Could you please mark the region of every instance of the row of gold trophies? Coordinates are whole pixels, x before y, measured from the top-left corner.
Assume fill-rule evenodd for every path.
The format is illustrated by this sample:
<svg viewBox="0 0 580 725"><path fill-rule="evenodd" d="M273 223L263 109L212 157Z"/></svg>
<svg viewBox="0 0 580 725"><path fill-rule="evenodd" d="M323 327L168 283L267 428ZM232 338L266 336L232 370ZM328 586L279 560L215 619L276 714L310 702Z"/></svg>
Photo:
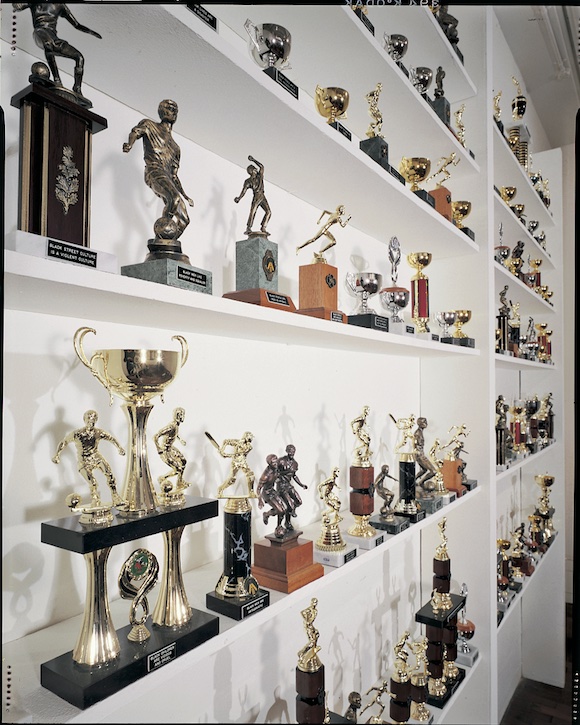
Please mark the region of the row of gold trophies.
<svg viewBox="0 0 580 725"><path fill-rule="evenodd" d="M547 364L553 364L552 355L552 344L551 337L553 333L546 322L535 323L533 317L529 316L528 326L524 335L521 330L520 302L515 303L506 298L510 286L505 284L499 295L500 306L496 318L496 340L495 351L500 354Z"/></svg>
<svg viewBox="0 0 580 725"><path fill-rule="evenodd" d="M527 272L522 270L525 245L524 241L520 240L511 248L507 245L503 243L503 226L500 222L499 229L499 244L494 249L494 259L518 279L539 295L542 299L552 305L551 299L553 294L548 285L542 283L540 269L542 262L542 258L536 258L532 259L530 254L527 259L529 268Z"/></svg>
<svg viewBox="0 0 580 725"><path fill-rule="evenodd" d="M534 189L547 209L550 205L549 179L543 178L541 170L532 171L532 160L530 152L530 145L531 137L528 129L524 123L518 123L507 130L507 136L504 132L504 127L501 121L501 112L499 104L502 93L500 90L494 97L493 102L494 109L493 116L498 127L506 139L511 150L527 174ZM527 109L527 100L523 93L518 79L512 75L512 80L518 92L511 105L513 120L521 122Z"/></svg>
<svg viewBox="0 0 580 725"><path fill-rule="evenodd" d="M368 710L372 713L367 723L388 723L383 714L387 707L392 723L406 723L410 720L426 723L433 721L432 707L442 708L454 693L465 676L465 670L457 665L472 666L478 656L478 649L469 643L475 633L475 624L466 617L467 584L463 584L459 595L450 592L451 564L447 547L446 520L444 516L439 523L441 542L436 548L433 559L433 586L431 598L415 615L415 621L420 625L425 625L425 636L413 639L407 629L393 647L395 658L391 674L365 692L368 701L364 705L361 693L353 690L348 697L349 706L343 716L329 711L325 679L325 669L320 657L319 632L314 623L317 615L318 601L315 597L301 613L308 642L298 651L298 663L296 667L296 721L302 725L333 722L355 723ZM413 663L408 662L411 655L415 658Z"/></svg>
<svg viewBox="0 0 580 725"><path fill-rule="evenodd" d="M509 538L497 538L498 565L497 570L498 625L517 592L521 591L525 578L532 575L539 561L552 544L557 533L553 521L555 510L550 501L550 493L555 480L554 476L547 474L540 474L533 478L542 491L534 511L528 517L528 531L524 521L512 531Z"/></svg>
<svg viewBox="0 0 580 725"><path fill-rule="evenodd" d="M495 406L496 464L498 473L505 470L513 463L541 450L554 442L554 417L552 392L539 399L536 394L527 398L515 399L511 405L505 399L503 395L498 396ZM508 424L508 412L511 416Z"/></svg>

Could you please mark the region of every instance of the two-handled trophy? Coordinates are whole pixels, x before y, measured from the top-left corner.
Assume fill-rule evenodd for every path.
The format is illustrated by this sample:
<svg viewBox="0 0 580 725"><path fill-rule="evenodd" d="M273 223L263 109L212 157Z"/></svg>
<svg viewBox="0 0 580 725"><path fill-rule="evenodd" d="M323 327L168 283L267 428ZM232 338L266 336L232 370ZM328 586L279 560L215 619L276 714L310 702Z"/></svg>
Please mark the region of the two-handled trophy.
<svg viewBox="0 0 580 725"><path fill-rule="evenodd" d="M383 36L384 48L392 59L403 73L409 78L409 72L402 62L402 58L406 55L408 49L409 43L407 36L399 33L395 33L389 34L385 32Z"/></svg>
<svg viewBox="0 0 580 725"><path fill-rule="evenodd" d="M430 193L420 188L420 184L425 182L429 175L431 167L431 162L429 158L425 157L407 157L403 156L399 164L399 172L406 182L411 184L410 191L434 208L435 208L435 200Z"/></svg>
<svg viewBox="0 0 580 725"><path fill-rule="evenodd" d="M255 63L270 77L298 100L299 88L280 71L292 69L288 59L290 54L292 42L291 33L284 27L278 24L272 23L254 24L249 18L244 22L244 27L248 35L248 50Z"/></svg>
<svg viewBox="0 0 580 725"><path fill-rule="evenodd" d="M344 88L337 86L322 87L316 84L314 100L316 109L320 115L324 117L329 125L339 131L348 141L352 140L352 134L340 121L347 119L347 111L350 100L349 92Z"/></svg>
<svg viewBox="0 0 580 725"><path fill-rule="evenodd" d="M382 274L369 271L362 271L358 272L347 272L345 279L347 290L359 299L353 312L348 315L348 324L352 324L357 326L387 332L389 331L389 319L383 315L378 315L369 303L369 298L376 294L380 291L382 283Z"/></svg>

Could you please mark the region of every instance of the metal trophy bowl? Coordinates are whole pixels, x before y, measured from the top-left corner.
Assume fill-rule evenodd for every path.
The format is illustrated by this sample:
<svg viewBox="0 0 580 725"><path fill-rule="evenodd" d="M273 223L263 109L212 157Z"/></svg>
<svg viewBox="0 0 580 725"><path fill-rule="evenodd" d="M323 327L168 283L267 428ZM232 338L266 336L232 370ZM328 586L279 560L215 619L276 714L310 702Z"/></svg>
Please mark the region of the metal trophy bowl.
<svg viewBox="0 0 580 725"><path fill-rule="evenodd" d="M511 251L510 247L506 245L499 245L494 248L494 257L497 262L505 266L507 261L510 257Z"/></svg>
<svg viewBox="0 0 580 725"><path fill-rule="evenodd" d="M382 275L378 273L368 272L362 272L356 273L348 272L346 275L346 280L349 290L355 295L360 296L360 300L355 310L352 314L355 315L361 314L374 313L373 309L369 307L368 303L369 297L377 293L381 287L382 281Z"/></svg>
<svg viewBox="0 0 580 725"><path fill-rule="evenodd" d="M518 219L522 220L524 215L525 205L521 203L517 204L514 204L510 205L510 207Z"/></svg>
<svg viewBox="0 0 580 725"><path fill-rule="evenodd" d="M423 182L427 177L430 171L431 165L430 159L423 157L402 157L399 167L399 171L406 181L411 184L411 191L415 192L419 190L419 183Z"/></svg>
<svg viewBox="0 0 580 725"><path fill-rule="evenodd" d="M401 34L390 34L384 33L383 39L384 41L384 46L391 58L396 62L400 61L405 55L408 49L408 38Z"/></svg>
<svg viewBox="0 0 580 725"><path fill-rule="evenodd" d="M457 313L453 310L448 311L443 311L436 313L436 320L442 329L442 337L445 338L449 337L450 333L450 327L454 325L456 321Z"/></svg>
<svg viewBox="0 0 580 725"><path fill-rule="evenodd" d="M425 94L430 87L433 77L433 70L427 67L419 66L417 67L412 67L409 69L411 82L420 94Z"/></svg>
<svg viewBox="0 0 580 725"><path fill-rule="evenodd" d="M121 515L135 517L146 515L156 510L157 502L149 467L147 452L146 423L153 406L150 401L159 394L163 400L163 391L175 378L187 360L188 348L186 340L177 334L171 338L180 343L180 350L132 349L103 349L97 351L88 359L82 346L87 333L97 334L94 328L80 327L74 335L74 348L77 356L109 393L111 405L114 395L125 401L125 408L129 416L130 444L124 486L121 495L124 503L118 508Z"/></svg>
<svg viewBox="0 0 580 725"><path fill-rule="evenodd" d="M501 198L503 199L503 201L509 204L514 198L517 192L517 188L514 186L502 186L499 190Z"/></svg>
<svg viewBox="0 0 580 725"><path fill-rule="evenodd" d="M472 203L469 201L452 201L452 217L456 224L457 228L461 229L464 227L463 220L471 213Z"/></svg>
<svg viewBox="0 0 580 725"><path fill-rule="evenodd" d="M528 220L527 226L528 230L532 235L533 237L535 230L536 232L539 226L539 221L537 220Z"/></svg>
<svg viewBox="0 0 580 725"><path fill-rule="evenodd" d="M248 46L250 54L256 63L263 69L270 68L287 69L291 67L288 62L291 46L291 34L286 28L278 24L266 23L259 25L253 24L250 19L246 19L244 26L249 36Z"/></svg>
<svg viewBox="0 0 580 725"><path fill-rule="evenodd" d="M410 290L400 287L392 287L388 288L383 288L379 293L382 305L391 313L391 323L403 323L404 320L400 313L405 309L409 302L410 296Z"/></svg>
<svg viewBox="0 0 580 725"><path fill-rule="evenodd" d="M468 336L462 331L462 327L470 321L472 314L471 310L456 310L456 316L455 325L456 329L452 336L455 338L464 338Z"/></svg>
<svg viewBox="0 0 580 725"><path fill-rule="evenodd" d="M315 91L315 105L318 112L327 119L327 123L331 124L335 122L339 119L346 119L346 113L350 100L348 91L339 87L327 87L323 88L317 85Z"/></svg>

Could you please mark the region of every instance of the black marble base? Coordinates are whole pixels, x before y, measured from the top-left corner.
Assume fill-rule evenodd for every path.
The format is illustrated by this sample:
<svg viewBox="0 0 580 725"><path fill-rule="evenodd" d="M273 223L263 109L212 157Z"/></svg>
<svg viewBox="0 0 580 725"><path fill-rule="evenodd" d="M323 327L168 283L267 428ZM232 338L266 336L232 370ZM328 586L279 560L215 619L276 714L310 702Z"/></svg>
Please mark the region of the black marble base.
<svg viewBox="0 0 580 725"><path fill-rule="evenodd" d="M450 123L450 104L446 97L436 97L431 104L434 110L440 119L445 125L449 127Z"/></svg>
<svg viewBox="0 0 580 725"><path fill-rule="evenodd" d="M275 67L268 67L262 71L281 86L295 98L299 98L299 87L291 81Z"/></svg>
<svg viewBox="0 0 580 725"><path fill-rule="evenodd" d="M521 590L523 585L521 582L512 581L514 582L510 582L509 587L509 589L518 594Z"/></svg>
<svg viewBox="0 0 580 725"><path fill-rule="evenodd" d="M475 241L475 233L469 228L464 226L462 227L458 227L461 231L473 241Z"/></svg>
<svg viewBox="0 0 580 725"><path fill-rule="evenodd" d="M401 61L395 61L400 70L404 73L407 78L409 78L409 71Z"/></svg>
<svg viewBox="0 0 580 725"><path fill-rule="evenodd" d="M387 169L387 171L403 185L407 184L406 183L404 178L393 166L389 165Z"/></svg>
<svg viewBox="0 0 580 725"><path fill-rule="evenodd" d="M397 534L406 529L409 528L411 522L408 518L396 515L394 517L392 521L389 521L379 515L369 518L369 524L377 529L385 531L389 534Z"/></svg>
<svg viewBox="0 0 580 725"><path fill-rule="evenodd" d="M429 515L433 514L439 510L443 507L443 497L436 495L434 496L421 496L420 501L421 509L425 511Z"/></svg>
<svg viewBox="0 0 580 725"><path fill-rule="evenodd" d="M475 339L468 337L460 338L450 337L442 338L439 340L443 343L472 348L475 348Z"/></svg>
<svg viewBox="0 0 580 725"><path fill-rule="evenodd" d="M329 714L329 718L326 722L338 724L343 723L347 723L352 722L348 720L348 719L341 715L337 713L330 711Z"/></svg>
<svg viewBox="0 0 580 725"><path fill-rule="evenodd" d="M364 313L366 314L352 315L348 315L348 324L350 324L362 327L388 332L389 328L389 319L386 317L378 315L374 313Z"/></svg>
<svg viewBox="0 0 580 725"><path fill-rule="evenodd" d="M458 667L458 673L456 678L452 681L446 680L446 693L440 698L428 695L427 704L439 708L443 708L445 705L453 695L465 677L466 673L464 669Z"/></svg>
<svg viewBox="0 0 580 725"><path fill-rule="evenodd" d="M462 483L466 488L469 492L470 491L476 488L478 484L478 481L474 479L467 479L467 480L462 482Z"/></svg>
<svg viewBox="0 0 580 725"><path fill-rule="evenodd" d="M253 597L247 599L225 598L214 591L206 594L206 607L211 610L235 620L238 621L242 620L269 606L270 600L270 592L267 590L259 589L257 594Z"/></svg>
<svg viewBox="0 0 580 725"><path fill-rule="evenodd" d="M426 510L421 509L414 513L408 513L401 511L397 511L397 515L407 518L411 523L417 523L422 520L426 517Z"/></svg>
<svg viewBox="0 0 580 725"><path fill-rule="evenodd" d="M462 53L459 49L457 45L452 44L452 46L454 50L462 64L464 64L464 57Z"/></svg>
<svg viewBox="0 0 580 725"><path fill-rule="evenodd" d="M504 125L502 121L494 118L494 120L498 128L502 134L503 136L504 134Z"/></svg>
<svg viewBox="0 0 580 725"><path fill-rule="evenodd" d="M497 626L499 626L504 616L504 612L499 610L497 612Z"/></svg>
<svg viewBox="0 0 580 725"><path fill-rule="evenodd" d="M382 138L376 136L360 141L359 146L361 150L382 167L388 171L389 170L388 155L388 143Z"/></svg>
<svg viewBox="0 0 580 725"><path fill-rule="evenodd" d="M433 208L435 208L435 200L433 196L426 191L422 189L417 189L414 193L420 198L427 203Z"/></svg>
<svg viewBox="0 0 580 725"><path fill-rule="evenodd" d="M148 622L147 627L151 633L150 639L142 643L135 643L128 641L127 637L133 626L128 625L116 631L121 645L120 656L110 665L99 668L81 668L72 660L72 651L66 653L41 665L40 681L42 686L78 708L84 709L106 698L206 641L219 633L219 618L208 613L193 609L191 621L178 629L157 627Z"/></svg>
<svg viewBox="0 0 580 725"><path fill-rule="evenodd" d="M420 623L440 628L445 627L450 620L465 606L466 596L457 595L452 593L450 595L452 604L451 608L447 610L434 613L431 601L427 602L415 615L415 620Z"/></svg>
<svg viewBox="0 0 580 725"><path fill-rule="evenodd" d="M368 18L363 9L357 7L354 11L357 16L362 22L370 33L374 36L375 33L373 25Z"/></svg>
<svg viewBox="0 0 580 725"><path fill-rule="evenodd" d="M352 134L347 128L337 121L334 122L329 124L331 127L337 130L350 141L352 140Z"/></svg>

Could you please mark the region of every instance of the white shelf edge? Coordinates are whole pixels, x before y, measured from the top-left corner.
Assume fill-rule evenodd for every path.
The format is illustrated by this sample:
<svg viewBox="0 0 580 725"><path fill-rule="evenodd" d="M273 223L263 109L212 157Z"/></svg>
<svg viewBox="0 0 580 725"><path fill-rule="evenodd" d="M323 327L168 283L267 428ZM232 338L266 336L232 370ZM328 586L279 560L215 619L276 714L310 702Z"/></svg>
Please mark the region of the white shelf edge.
<svg viewBox="0 0 580 725"><path fill-rule="evenodd" d="M538 311L544 309L548 312L557 313L558 311L556 307L545 300L537 293L509 271L506 267L494 260L494 267L495 271L506 277L511 282L516 285L517 289L524 291L529 297L528 299L533 301L532 303L533 307L537 307Z"/></svg>
<svg viewBox="0 0 580 725"><path fill-rule="evenodd" d="M559 441L555 441L536 453L526 457L526 458L511 465L504 471L496 473L496 484L509 477L513 473L534 462L534 463L546 453L553 450L554 446L558 445Z"/></svg>
<svg viewBox="0 0 580 725"><path fill-rule="evenodd" d="M495 361L498 366L510 368L515 367L523 369L526 368L532 368L546 370L556 370L558 369L556 365L523 359L512 356L503 355L500 353L495 353Z"/></svg>

